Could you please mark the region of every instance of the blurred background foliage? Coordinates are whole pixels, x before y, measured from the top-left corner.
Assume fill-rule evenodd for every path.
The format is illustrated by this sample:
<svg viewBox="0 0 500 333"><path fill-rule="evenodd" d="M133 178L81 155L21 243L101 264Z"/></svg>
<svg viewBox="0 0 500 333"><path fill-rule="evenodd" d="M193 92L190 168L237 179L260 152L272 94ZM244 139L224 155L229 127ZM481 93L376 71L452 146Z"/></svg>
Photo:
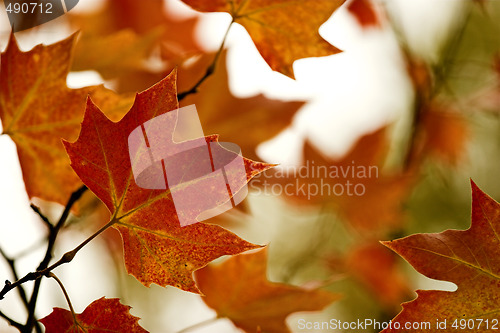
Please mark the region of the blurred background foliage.
<svg viewBox="0 0 500 333"><path fill-rule="evenodd" d="M325 118L324 127L311 133L299 127L299 144L285 135L251 153L269 162L281 162L282 166L299 164L303 142L312 140L314 147L325 155L337 160L356 146L356 140L383 125L389 128L389 150L381 172L408 176L413 180L405 186L406 194L398 198L402 211L400 223L385 230L358 230L331 202L338 198L299 204L287 196L261 195L256 185L243 206L209 222L223 225L248 241L269 246L268 278L273 281L312 287L320 286L344 296L320 314L294 314L289 319L290 329L297 331L297 319L326 320L334 318L346 321L368 318L384 321L392 319L400 310L400 303L414 298L414 289L454 289L454 285L424 278L401 259L377 242L417 233L438 232L448 229L466 229L470 224L471 199L469 179L473 179L483 190L494 198L500 198L500 1L407 1L359 1L351 0L330 20L342 22L323 34L335 40L343 23L351 31L345 35L355 36L356 43L377 44L392 50L388 57L396 58L380 65L375 55L354 53L354 66L362 66L366 63L399 72L409 89L388 86L371 88L387 98L402 99L391 116L384 114L372 123L368 114L377 108L371 104L364 106L369 124L361 128L343 123L343 116ZM97 69L82 76L70 76L70 84L85 85L100 82L121 91L142 91L178 65L180 83L187 88L198 78L191 70L204 68L204 57L217 49L223 28L206 28L216 20L227 24L227 17L194 13L174 0L167 1L165 6L155 1L146 1L150 8L118 14L117 2L80 1L84 9L40 28L18 34L22 45L31 45L56 39L81 28L80 42L96 47L94 33L100 38L120 32L121 47L130 47L128 57L120 56L121 62L96 63L84 57L88 49L77 51L75 70ZM104 295L120 297L124 303L133 306L132 314L142 317L141 325L154 332L173 332L215 316L198 297L172 288L145 288L124 272L120 241L111 229L89 249L80 254L73 264L61 268L60 276L67 284L77 312L92 300ZM296 123L320 114L310 108L335 108L335 97L324 104L303 86L309 83L304 79L295 86L282 76L273 78L282 91L267 92L265 84L260 88L269 99L304 100L309 103L296 116L291 127L297 129ZM90 194L82 215L71 219L56 250L56 258L106 219L107 213ZM260 77L246 77L238 71L238 51L228 61L228 75L221 78L231 88L228 93L242 99L257 95L254 88L244 89L241 81L256 80ZM47 282L44 286L38 316L46 316L54 305L65 307L65 301L53 285ZM339 126L351 132L337 154L332 154L337 144L330 136L319 140L314 136L323 131L336 132ZM240 40L255 53L243 31L238 30L228 41L228 49L238 49ZM199 332L231 332L236 330L230 323L223 320ZM425 20L431 11L445 11L441 24L429 23L435 30L433 35ZM28 272L38 258L36 249L33 255L19 258L21 270ZM2 15L0 46L4 49L9 33ZM452 120L427 117L435 109L451 114ZM3 300L0 306L22 316L22 308L12 300L7 308ZM338 45L346 51L341 55L327 57L331 63L352 55L349 48ZM321 73L315 73L326 94L336 91L335 80L330 87L320 80ZM39 201L42 207L57 216L60 206ZM296 66L297 81L301 81L300 73L311 69L302 63ZM15 165L5 166L4 174L19 174ZM352 91L349 99L366 98L362 91ZM361 8L346 10L355 2L365 3ZM335 114L352 112L346 104ZM4 202L0 211L12 210L12 205ZM421 12L411 13L414 6L426 7ZM2 225L2 238L12 237ZM366 123L364 114L360 112L353 115ZM29 247L27 242L11 255ZM382 195L376 204L387 205ZM25 225L36 233L41 228ZM407 17L415 15L410 26ZM2 223L11 218L4 214ZM253 142L254 148L262 142Z"/></svg>

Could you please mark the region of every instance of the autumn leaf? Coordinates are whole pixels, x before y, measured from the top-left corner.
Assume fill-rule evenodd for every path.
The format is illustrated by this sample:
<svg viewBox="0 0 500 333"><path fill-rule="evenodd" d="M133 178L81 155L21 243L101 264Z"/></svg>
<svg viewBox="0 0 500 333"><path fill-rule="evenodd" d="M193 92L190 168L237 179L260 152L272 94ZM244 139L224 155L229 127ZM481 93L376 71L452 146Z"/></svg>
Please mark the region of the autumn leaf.
<svg viewBox="0 0 500 333"><path fill-rule="evenodd" d="M91 303L81 314L75 314L75 318L70 311L60 308L54 308L51 314L40 320L45 327L47 333L69 333L77 332L96 333L100 332L147 333L138 323L139 318L131 315L129 311L131 307L121 304L118 298L107 299L103 297Z"/></svg>
<svg viewBox="0 0 500 333"><path fill-rule="evenodd" d="M303 166L308 174L302 177L298 172L287 175L286 171L277 170L271 181L279 183L288 190L289 198L303 204L327 204L333 206L354 227L359 231L380 233L400 225L403 219L402 208L402 203L409 194L413 180L411 171L403 173L397 172L384 174L383 165L388 149L388 144L385 127L374 132L361 137L347 154L341 158L326 157L308 142L304 145Z"/></svg>
<svg viewBox="0 0 500 333"><path fill-rule="evenodd" d="M201 121L207 133L218 133L227 140L238 144L246 156L253 159L257 159L256 148L259 144L272 138L291 124L294 114L306 103L301 101L294 101L286 102L268 98L261 94L247 98L239 98L234 96L229 87L229 79L227 69L227 54L224 50L221 56L221 61L217 66L216 72L201 85L198 92L187 97L181 102L181 106L195 104L199 113ZM249 127L253 130L248 131Z"/></svg>
<svg viewBox="0 0 500 333"><path fill-rule="evenodd" d="M403 257L419 272L430 278L452 282L459 286L455 292L431 290L418 290L416 299L408 303L404 303L402 312L393 319L393 328L384 330L383 333L398 332L422 332L431 333L444 331L435 327L436 320L447 321L447 331L456 330L451 327L456 320L459 326L461 320L474 322L474 326L465 327L461 332L493 332L492 324L499 319L500 308L498 300L500 296L500 205L493 199L480 190L475 183L471 181L472 191L472 208L471 227L466 230L447 230L441 233L429 234L417 234L393 241L382 243ZM420 322L430 321L432 327L428 329L403 329L405 323ZM395 329L395 323L400 323L402 329ZM485 321L489 319L489 328ZM482 326L477 326L482 319Z"/></svg>
<svg viewBox="0 0 500 333"><path fill-rule="evenodd" d="M165 71L156 72L140 71L135 71L121 76L119 80L117 80L118 91L125 92L138 92L146 89L162 79L175 69L178 73L177 88L180 93L190 90L204 75L207 69L213 61L215 54L213 53L200 53L181 63L169 65ZM185 102L183 105L187 105ZM222 93L220 97L222 98Z"/></svg>
<svg viewBox="0 0 500 333"><path fill-rule="evenodd" d="M144 63L151 55L151 50L156 46L161 52L161 57L167 64L170 69L181 64L190 57L201 52L203 52L195 34L195 30L199 21L198 17L184 18L179 18L168 10L163 0L143 0L139 2L134 0L107 0L98 11L86 13L73 13L68 14L71 24L83 32L76 51L76 58L74 70L91 69L97 70L106 78L118 77L121 79L135 70L144 75L155 75L144 67Z"/></svg>
<svg viewBox="0 0 500 333"><path fill-rule="evenodd" d="M399 269L396 261L397 257L392 253L377 242L367 241L357 245L349 250L342 263L344 267L332 267L335 269L341 268L353 277L368 289L377 299L383 305L392 310L394 306L398 305L411 293L406 278Z"/></svg>
<svg viewBox="0 0 500 333"><path fill-rule="evenodd" d="M275 333L290 332L285 322L286 317L294 312L305 311L319 311L337 299L339 296L323 290L310 290L280 283L269 282L266 277L267 257L267 248L255 252L234 256L219 265L210 265L196 272L196 280L205 296L203 299L206 304L217 312L218 317L230 319L236 326L248 332L262 331L268 333Z"/></svg>
<svg viewBox="0 0 500 333"><path fill-rule="evenodd" d="M424 134L423 145L422 149L424 154L428 154L452 165L456 165L460 160L464 152L466 143L468 136L468 129L466 121L463 116L456 112L449 111L438 106L431 106L428 111L424 113L422 121Z"/></svg>
<svg viewBox="0 0 500 333"><path fill-rule="evenodd" d="M163 33L162 37L163 47L165 51L175 52L176 54L185 53L195 54L202 50L202 49L194 35L199 20L197 17L185 18L180 18L176 15L167 9L163 0L143 0L139 2L132 0L107 0L104 5L97 11L93 12L76 14L72 12L69 15L70 21L77 27L81 28L86 33L93 36L103 36L127 29L131 29L140 36L146 35L155 29L162 28Z"/></svg>
<svg viewBox="0 0 500 333"><path fill-rule="evenodd" d="M218 226L201 223L181 227L177 215L170 190L149 190L141 188L134 182L128 148L128 137L131 132L148 120L178 108L175 70L162 81L144 92L137 94L134 104L129 112L117 123L110 121L89 99L78 140L74 143L65 142L65 146L71 160L71 165L81 179L104 203L112 214L111 224L121 233L124 245L125 264L128 271L146 286L155 283L162 286L172 285L186 291L199 292L192 277L192 272L204 266L209 262L223 255L234 254L258 247L241 239L232 233ZM244 159L246 170L245 182L260 172L268 169L271 165ZM205 138L213 142L217 140L216 135Z"/></svg>
<svg viewBox="0 0 500 333"><path fill-rule="evenodd" d="M343 4L344 0L306 0L302 1L288 0L238 0L234 1L226 0L211 1L197 0L182 0L197 11L206 12L229 12L235 21L245 27L260 53L272 69L294 78L292 65L295 60L308 57L327 56L341 51L322 39L318 32L319 27L332 15L335 10Z"/></svg>
<svg viewBox="0 0 500 333"><path fill-rule="evenodd" d="M154 29L143 36L140 36L130 29L119 31L109 35L98 37L88 37L83 33L75 48L75 57L72 68L73 71L93 70L98 71L104 79L111 79L125 74L129 72L144 70L144 63L150 55L152 50L157 44L162 33L162 29Z"/></svg>
<svg viewBox="0 0 500 333"><path fill-rule="evenodd" d="M83 114L86 99L89 94L111 119L118 120L132 104L132 97L120 96L102 86L87 87L79 89L69 89L65 83L70 67L75 35L55 44L45 46L39 45L27 52L21 52L15 38L12 34L7 48L1 55L0 100L0 117L2 121L3 133L9 135L16 144L28 197L36 197L65 204L71 193L81 186L81 182L70 167L68 158L60 139L72 140L76 139Z"/></svg>
<svg viewBox="0 0 500 333"><path fill-rule="evenodd" d="M352 0L347 7L348 11L353 15L361 26L366 29L371 27L376 28L381 26L379 15L376 11L373 4L372 0Z"/></svg>

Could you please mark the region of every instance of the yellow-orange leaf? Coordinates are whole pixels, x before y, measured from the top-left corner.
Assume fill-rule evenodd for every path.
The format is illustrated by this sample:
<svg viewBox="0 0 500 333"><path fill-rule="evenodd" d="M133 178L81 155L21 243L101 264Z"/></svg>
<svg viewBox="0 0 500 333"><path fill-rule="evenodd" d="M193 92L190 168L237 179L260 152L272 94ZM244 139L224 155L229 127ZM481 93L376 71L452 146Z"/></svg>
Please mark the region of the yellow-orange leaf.
<svg viewBox="0 0 500 333"><path fill-rule="evenodd" d="M471 227L466 230L449 230L434 234L417 234L390 242L384 242L384 244L405 258L417 271L432 279L443 280L455 283L459 289L453 292L430 290L417 290L418 297L414 300L403 304L403 311L393 319L392 328L384 330L383 333L402 332L421 332L430 333L459 331L464 332L496 332L500 327L499 319L500 309L500 205L471 182L472 186L472 218ZM429 322L430 328L406 329L405 324ZM436 320L442 323L446 320L446 328L436 326ZM459 328L454 328L454 323Z"/></svg>
<svg viewBox="0 0 500 333"><path fill-rule="evenodd" d="M285 322L286 317L294 312L305 311L319 311L337 299L339 296L323 290L310 290L279 283L273 283L267 280L266 276L267 258L267 249L263 249L256 252L237 255L216 266L209 265L196 273L196 279L204 295L203 299L207 305L217 311L218 316L230 319L236 326L250 333L257 331L272 333L281 333L290 332Z"/></svg>
<svg viewBox="0 0 500 333"><path fill-rule="evenodd" d="M76 45L74 62L72 68L73 71L92 70L98 71L105 79L111 79L134 71L143 70L145 61L149 56L151 51L158 42L162 33L162 29L154 29L143 36L138 35L134 31L127 29L109 35L101 36L88 36L83 34Z"/></svg>
<svg viewBox="0 0 500 333"><path fill-rule="evenodd" d="M321 38L318 32L319 28L345 0L305 0L301 1L291 0L220 0L216 1L194 0L182 0L196 10L203 12L227 12L231 14L234 20L245 27L260 53L272 69L293 78L293 70L292 65L295 60L308 57L327 56L341 51Z"/></svg>
<svg viewBox="0 0 500 333"><path fill-rule="evenodd" d="M68 14L70 21L75 28L82 31L82 38L76 51L77 60L75 64L75 69L92 69L91 66L107 78L116 77L122 79L133 70L139 69L142 74L150 73L143 68L145 62L151 54L151 49L156 45L161 52L162 60L166 61L170 68L180 64L191 55L196 54L202 50L195 35L195 30L198 24L199 18L180 18L170 11L164 0L105 0L101 8L94 12L76 14L72 12ZM105 45L101 50L100 45Z"/></svg>
<svg viewBox="0 0 500 333"><path fill-rule="evenodd" d="M13 34L6 49L1 55L0 96L0 117L2 121L3 133L9 135L16 144L27 192L30 198L35 196L47 200L65 204L71 193L81 186L81 182L71 169L61 139L73 140L77 137L80 123L84 112L86 98L89 94L111 119L118 120L132 104L132 97L121 97L100 85L78 89L69 89L66 84L66 78L70 67L75 35L55 44L45 46L39 45L27 52L21 52Z"/></svg>

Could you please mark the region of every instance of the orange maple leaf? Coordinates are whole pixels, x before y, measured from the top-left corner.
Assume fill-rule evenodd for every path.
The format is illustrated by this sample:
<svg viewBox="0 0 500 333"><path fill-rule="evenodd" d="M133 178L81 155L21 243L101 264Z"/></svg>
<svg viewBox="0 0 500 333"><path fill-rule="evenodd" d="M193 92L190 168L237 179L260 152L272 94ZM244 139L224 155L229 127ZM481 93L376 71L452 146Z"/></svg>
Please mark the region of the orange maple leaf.
<svg viewBox="0 0 500 333"><path fill-rule="evenodd" d="M392 327L383 331L384 333L399 332L423 332L430 333L447 331L476 332L494 332L500 327L498 321L500 310L499 302L500 278L500 204L480 190L472 180L472 208L471 227L466 230L447 230L441 233L427 234L416 234L400 239L382 243L403 257L419 272L432 279L451 281L459 287L457 291L418 290L416 299L403 305L403 311L392 320ZM406 329L406 323L429 322L431 327L424 329ZM436 320L447 321L445 330L436 326ZM460 328L464 322L466 327ZM453 327L454 322L458 328Z"/></svg>
<svg viewBox="0 0 500 333"><path fill-rule="evenodd" d="M192 272L204 266L209 262L223 255L234 254L258 247L241 239L232 233L218 226L200 223L184 227L180 226L170 190L149 190L141 188L134 182L129 154L128 137L133 130L152 118L176 109L178 105L176 91L176 71L149 89L138 94L130 111L117 123L110 121L89 99L78 140L74 143L64 142L67 151L71 160L71 165L82 180L104 203L112 214L110 224L121 233L124 244L125 264L129 273L136 277L140 282L148 287L152 282L162 286L172 285L186 291L199 292L192 277ZM247 180L272 166L271 165L244 159ZM216 142L217 136L210 136L207 140Z"/></svg>
<svg viewBox="0 0 500 333"><path fill-rule="evenodd" d="M269 282L266 277L267 257L267 248L255 252L234 256L217 266L210 265L196 272L196 280L205 296L203 299L206 304L217 312L218 317L230 319L236 326L248 332L259 331L273 333L281 333L290 332L285 322L286 317L294 312L305 311L319 311L340 297L324 290L309 290L290 285Z"/></svg>
<svg viewBox="0 0 500 333"><path fill-rule="evenodd" d="M182 0L196 10L203 12L226 12L230 13L234 21L244 26L251 37L260 53L272 69L293 78L293 70L292 65L294 61L301 58L325 56L340 52L341 51L324 40L318 33L319 28L345 0L306 0L302 1L288 0L238 0L234 1L226 0L213 1L195 0Z"/></svg>
<svg viewBox="0 0 500 333"><path fill-rule="evenodd" d="M101 332L148 333L138 323L139 318L131 315L129 311L131 307L121 304L118 298L107 299L103 297L94 301L80 314L73 315L70 311L60 308L54 308L52 313L40 320L45 327L47 333L72 333L79 332L94 333Z"/></svg>
<svg viewBox="0 0 500 333"><path fill-rule="evenodd" d="M133 70L139 70L143 73L149 73L144 67L144 62L151 54L153 47L158 46L161 52L162 59L168 63L170 68L180 64L189 57L203 51L196 37L195 30L198 25L199 18L180 18L168 11L163 0L107 0L99 11L75 15L72 11L68 16L73 26L82 30L82 37L77 46L74 70L92 69L97 70L106 78L117 77L121 78ZM100 45L105 45L105 52L100 51ZM97 48L98 54L94 54Z"/></svg>
<svg viewBox="0 0 500 333"><path fill-rule="evenodd" d="M86 99L89 94L110 118L117 120L125 113L133 101L132 96L120 96L102 86L87 87L79 89L69 89L65 84L71 61L75 35L57 43L46 46L39 45L27 52L22 52L19 48L14 36L12 34L7 49L1 54L0 97L0 117L2 121L3 133L9 135L16 144L28 197L36 197L65 204L71 193L81 186L81 182L70 167L68 158L60 139L72 140L76 139L83 114Z"/></svg>

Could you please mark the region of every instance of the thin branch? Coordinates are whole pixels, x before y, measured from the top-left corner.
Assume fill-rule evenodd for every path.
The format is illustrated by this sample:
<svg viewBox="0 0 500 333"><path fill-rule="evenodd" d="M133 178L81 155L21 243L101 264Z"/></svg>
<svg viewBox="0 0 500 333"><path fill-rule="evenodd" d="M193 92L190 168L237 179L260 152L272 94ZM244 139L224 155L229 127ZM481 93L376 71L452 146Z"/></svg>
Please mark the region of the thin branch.
<svg viewBox="0 0 500 333"><path fill-rule="evenodd" d="M40 208L35 205L32 203L31 202L30 206L33 211L37 214L48 228L51 231L54 227L53 225L47 217L41 212Z"/></svg>
<svg viewBox="0 0 500 333"><path fill-rule="evenodd" d="M116 220L112 220L109 222L95 233L88 238L75 248L72 250L65 253L57 262L46 268L42 270L38 270L27 274L22 278L18 280L13 283L6 283L2 290L0 292L0 300L11 290L29 281L35 281L39 279L44 276L46 276L54 269L64 264L71 262L79 250L80 250L86 245L100 234L116 223Z"/></svg>
<svg viewBox="0 0 500 333"><path fill-rule="evenodd" d="M226 31L221 44L212 62L208 67L203 77L190 89L186 91L182 92L177 95L178 101L182 100L189 95L193 94L198 92L198 89L203 82L215 72L216 66L224 48L225 43L229 32L231 27L234 22L234 18L229 25Z"/></svg>
<svg viewBox="0 0 500 333"><path fill-rule="evenodd" d="M466 29L470 22L473 10L473 4L469 3L468 6L467 11L464 15L464 19L460 20L460 24L457 28L452 38L449 39L444 49L442 57L439 62L434 68L434 73L436 77L436 81L435 86L432 92L431 98L437 95L442 89L447 87L447 79L453 66L453 60L456 56L463 41L465 35Z"/></svg>
<svg viewBox="0 0 500 333"><path fill-rule="evenodd" d="M423 114L431 101L441 92L442 88L446 87L448 77L450 73L451 64L461 44L467 27L469 23L472 11L472 6L470 3L460 25L454 32L449 39L443 51L443 55L437 64L432 67L432 73L434 77L433 85L423 93L417 89L415 100L413 104L413 109L412 118L410 126L410 135L408 141L403 163L403 167L406 171L413 163L418 154L416 145L418 136L421 130ZM384 3L384 10L390 24L399 42L399 46L403 53L407 57L407 61L412 61L413 56L405 36L400 27L396 22L394 17L387 8L386 3Z"/></svg>
<svg viewBox="0 0 500 333"><path fill-rule="evenodd" d="M185 333L187 332L196 330L200 328L208 325L222 318L220 317L214 317L195 324L187 327L177 332L178 333Z"/></svg>
<svg viewBox="0 0 500 333"><path fill-rule="evenodd" d="M15 260L7 256L5 252L4 252L2 248L0 248L0 254L4 259L7 263L11 271L14 280L17 281L19 278L15 265ZM25 290L23 286L20 286L18 289L19 294L23 303L27 310L29 310L27 295Z"/></svg>
<svg viewBox="0 0 500 333"><path fill-rule="evenodd" d="M57 223L50 231L46 253L43 259L37 269L37 271L42 271L46 269L53 256L53 250L58 233L68 217L73 206L81 197L88 188L84 185L72 193ZM48 271L36 278L32 294L29 302L28 317L26 324L27 331L30 331L35 321L35 310L41 282L40 277L51 271ZM0 300L2 297L0 293Z"/></svg>
<svg viewBox="0 0 500 333"><path fill-rule="evenodd" d="M6 315L2 312L0 310L0 317L5 319L9 324L10 325L16 328L20 331L22 332L24 327L23 326L23 325L15 321Z"/></svg>

